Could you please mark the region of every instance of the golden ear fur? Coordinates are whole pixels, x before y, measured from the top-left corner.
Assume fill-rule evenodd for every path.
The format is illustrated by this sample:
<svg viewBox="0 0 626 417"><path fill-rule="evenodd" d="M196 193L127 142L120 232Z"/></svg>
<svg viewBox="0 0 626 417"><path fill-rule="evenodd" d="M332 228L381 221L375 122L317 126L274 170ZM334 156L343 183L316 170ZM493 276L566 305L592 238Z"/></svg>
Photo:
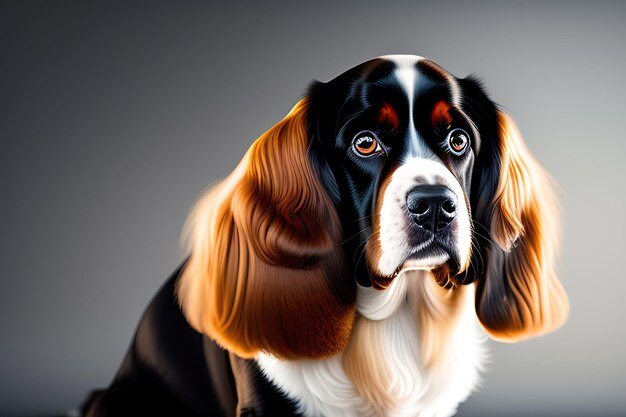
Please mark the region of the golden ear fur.
<svg viewBox="0 0 626 417"><path fill-rule="evenodd" d="M496 340L513 341L540 335L555 329L565 321L569 308L567 296L555 273L556 252L559 245L559 221L557 203L551 187L549 176L528 151L517 127L511 117L503 112L498 113L501 164L499 183L492 203L494 211L490 226L491 238L495 242L489 249L485 276L479 280L476 298L476 311L483 326Z"/></svg>
<svg viewBox="0 0 626 417"><path fill-rule="evenodd" d="M282 358L316 358L330 356L343 349L349 338L354 315L355 290L339 244L342 239L340 224L333 206L314 173L308 158L307 103L306 98L297 104L287 116L264 134L254 143L232 174L200 198L187 220L184 235L191 255L178 282L177 293L183 312L193 328L208 335L225 348L242 357L254 357L260 350Z"/></svg>

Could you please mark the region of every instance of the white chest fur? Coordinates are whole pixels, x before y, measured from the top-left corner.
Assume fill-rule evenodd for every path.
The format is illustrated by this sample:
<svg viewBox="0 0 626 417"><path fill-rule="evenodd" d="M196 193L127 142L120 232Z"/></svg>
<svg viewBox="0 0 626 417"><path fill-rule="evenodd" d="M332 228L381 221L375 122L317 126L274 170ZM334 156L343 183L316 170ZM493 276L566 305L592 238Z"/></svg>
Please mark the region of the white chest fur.
<svg viewBox="0 0 626 417"><path fill-rule="evenodd" d="M466 399L478 382L478 373L484 358L483 336L477 324L473 306L474 287L468 286L447 290L439 288L428 271L406 271L397 277L389 288L383 291L359 287L357 294L357 317L349 344L343 352L331 358L320 360L282 361L265 354L258 355L257 361L267 377L290 397L297 401L300 411L306 416L346 417L395 416L443 417L453 415L459 403Z"/></svg>

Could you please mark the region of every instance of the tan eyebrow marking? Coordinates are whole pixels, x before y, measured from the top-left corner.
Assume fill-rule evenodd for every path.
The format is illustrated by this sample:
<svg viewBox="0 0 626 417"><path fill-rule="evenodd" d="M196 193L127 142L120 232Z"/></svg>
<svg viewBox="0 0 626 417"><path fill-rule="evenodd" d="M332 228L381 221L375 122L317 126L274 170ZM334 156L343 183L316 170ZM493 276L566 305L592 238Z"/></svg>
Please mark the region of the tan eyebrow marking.
<svg viewBox="0 0 626 417"><path fill-rule="evenodd" d="M387 103L383 103L379 110L376 121L380 124L386 124L394 129L398 127L399 123L399 119L396 111L391 105Z"/></svg>
<svg viewBox="0 0 626 417"><path fill-rule="evenodd" d="M452 117L450 114L451 105L444 100L440 100L435 104L431 113L431 122L433 126L440 124L444 121L446 123L448 128L452 122Z"/></svg>

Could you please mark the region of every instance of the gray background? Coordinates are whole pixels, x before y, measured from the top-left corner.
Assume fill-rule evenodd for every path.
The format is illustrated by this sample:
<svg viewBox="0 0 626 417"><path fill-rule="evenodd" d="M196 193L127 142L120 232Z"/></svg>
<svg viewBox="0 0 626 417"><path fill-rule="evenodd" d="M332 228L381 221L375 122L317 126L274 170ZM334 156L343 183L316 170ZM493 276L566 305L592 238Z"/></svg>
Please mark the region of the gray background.
<svg viewBox="0 0 626 417"><path fill-rule="evenodd" d="M377 3L232 4L226 7L208 3L2 3L0 13L0 416L48 415L70 409L92 388L108 384L121 360L142 311L157 288L182 259L178 236L189 208L205 187L230 173L253 139L281 118L298 99L311 79L326 81L354 65L384 53L416 53L431 58L460 77L474 72L484 80L492 96L515 116L530 148L560 183L565 225L560 274L571 299L572 311L566 327L547 337L513 345L492 343L492 361L481 388L460 410L464 416L593 415L626 415L626 342L624 294L624 184L626 68L626 8L618 2L586 4L570 2L529 5L497 2L465 4L414 2L389 4Z"/></svg>

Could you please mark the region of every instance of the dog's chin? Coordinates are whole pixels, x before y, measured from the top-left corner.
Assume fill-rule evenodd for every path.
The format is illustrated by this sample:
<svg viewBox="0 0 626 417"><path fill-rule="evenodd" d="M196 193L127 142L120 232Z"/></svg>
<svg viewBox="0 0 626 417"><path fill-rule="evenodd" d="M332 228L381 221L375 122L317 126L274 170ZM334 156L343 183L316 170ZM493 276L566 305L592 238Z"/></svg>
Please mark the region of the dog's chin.
<svg viewBox="0 0 626 417"><path fill-rule="evenodd" d="M419 257L409 256L399 267L396 274L399 274L406 271L415 270L431 270L444 264L450 259L450 255L447 253L441 253L439 254L433 255L425 257Z"/></svg>
<svg viewBox="0 0 626 417"><path fill-rule="evenodd" d="M432 244L428 247L409 253L397 267L393 274L386 276L378 276L374 277L374 286L380 289L386 289L396 277L405 272L418 270L425 271L431 271L443 268L449 271L458 270L458 261L454 249Z"/></svg>

